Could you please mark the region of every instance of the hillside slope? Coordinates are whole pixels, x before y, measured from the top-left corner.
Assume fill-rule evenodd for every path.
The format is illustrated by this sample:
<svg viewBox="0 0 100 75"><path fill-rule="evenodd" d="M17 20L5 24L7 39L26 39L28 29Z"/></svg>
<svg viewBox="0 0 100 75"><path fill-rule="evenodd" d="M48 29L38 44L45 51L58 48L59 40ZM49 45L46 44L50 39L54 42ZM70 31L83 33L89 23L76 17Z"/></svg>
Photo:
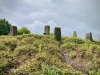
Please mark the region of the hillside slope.
<svg viewBox="0 0 100 75"><path fill-rule="evenodd" d="M0 75L100 75L100 42L95 42L97 41L92 42L87 40L82 39L73 37L62 37L62 41L59 41L61 42L55 40L52 35L48 35L44 36L35 34L28 34L30 35L23 34L25 35L11 36L0 36Z"/></svg>

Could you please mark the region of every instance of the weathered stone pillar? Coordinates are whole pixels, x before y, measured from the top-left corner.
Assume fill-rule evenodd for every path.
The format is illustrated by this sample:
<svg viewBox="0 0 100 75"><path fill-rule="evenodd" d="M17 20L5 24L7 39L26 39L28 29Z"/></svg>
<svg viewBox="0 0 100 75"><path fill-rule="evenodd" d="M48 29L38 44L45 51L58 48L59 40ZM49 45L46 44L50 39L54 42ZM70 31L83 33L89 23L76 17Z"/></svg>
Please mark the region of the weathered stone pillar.
<svg viewBox="0 0 100 75"><path fill-rule="evenodd" d="M99 37L98 42L100 42L100 38Z"/></svg>
<svg viewBox="0 0 100 75"><path fill-rule="evenodd" d="M56 40L61 41L61 28L59 27L55 27L54 30L54 37Z"/></svg>
<svg viewBox="0 0 100 75"><path fill-rule="evenodd" d="M93 41L92 37L92 33L90 32L91 33L86 33L85 38L86 39L92 41Z"/></svg>
<svg viewBox="0 0 100 75"><path fill-rule="evenodd" d="M49 35L50 33L50 26L48 25L47 24L44 28L44 35Z"/></svg>
<svg viewBox="0 0 100 75"><path fill-rule="evenodd" d="M17 35L17 27L15 26L11 26L10 29L10 35L13 36Z"/></svg>
<svg viewBox="0 0 100 75"><path fill-rule="evenodd" d="M76 31L73 32L73 37L77 37Z"/></svg>

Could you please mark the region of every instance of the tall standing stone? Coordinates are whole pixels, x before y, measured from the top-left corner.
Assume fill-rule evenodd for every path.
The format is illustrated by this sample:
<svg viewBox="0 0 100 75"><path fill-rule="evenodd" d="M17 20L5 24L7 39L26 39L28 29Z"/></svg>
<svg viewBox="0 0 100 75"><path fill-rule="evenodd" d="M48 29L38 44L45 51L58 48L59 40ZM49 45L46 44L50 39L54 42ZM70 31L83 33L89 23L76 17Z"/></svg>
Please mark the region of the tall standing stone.
<svg viewBox="0 0 100 75"><path fill-rule="evenodd" d="M77 37L76 31L73 32L73 37Z"/></svg>
<svg viewBox="0 0 100 75"><path fill-rule="evenodd" d="M54 37L56 40L61 41L61 28L59 27L55 27L54 30Z"/></svg>
<svg viewBox="0 0 100 75"><path fill-rule="evenodd" d="M92 41L93 41L92 37L92 33L90 32L91 33L86 33L85 38L86 39Z"/></svg>
<svg viewBox="0 0 100 75"><path fill-rule="evenodd" d="M90 41L93 41L92 34L90 31Z"/></svg>
<svg viewBox="0 0 100 75"><path fill-rule="evenodd" d="M10 35L13 36L17 35L17 27L15 26L11 26L10 29Z"/></svg>
<svg viewBox="0 0 100 75"><path fill-rule="evenodd" d="M50 33L50 26L48 25L47 24L44 28L44 35L49 35Z"/></svg>

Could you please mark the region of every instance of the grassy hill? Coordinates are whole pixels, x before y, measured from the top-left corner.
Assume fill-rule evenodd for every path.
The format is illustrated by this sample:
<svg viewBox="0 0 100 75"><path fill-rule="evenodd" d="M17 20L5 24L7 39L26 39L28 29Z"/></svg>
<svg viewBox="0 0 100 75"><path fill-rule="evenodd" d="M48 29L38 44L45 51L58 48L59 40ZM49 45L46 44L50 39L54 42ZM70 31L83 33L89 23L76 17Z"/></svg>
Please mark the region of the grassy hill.
<svg viewBox="0 0 100 75"><path fill-rule="evenodd" d="M93 42L79 38L73 37L61 37L62 41L56 41L53 37L52 35L48 35L42 36L44 35L30 34L28 35L26 34L22 35L14 36L0 36L0 75L100 75L100 42L95 41Z"/></svg>

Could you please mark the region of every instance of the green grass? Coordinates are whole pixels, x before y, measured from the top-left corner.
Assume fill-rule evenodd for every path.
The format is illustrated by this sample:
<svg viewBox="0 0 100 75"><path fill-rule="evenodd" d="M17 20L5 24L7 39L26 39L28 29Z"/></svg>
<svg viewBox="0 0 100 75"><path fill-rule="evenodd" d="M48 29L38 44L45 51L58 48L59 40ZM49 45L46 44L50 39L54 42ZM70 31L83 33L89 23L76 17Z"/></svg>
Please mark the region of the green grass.
<svg viewBox="0 0 100 75"><path fill-rule="evenodd" d="M23 34L25 35L11 36L0 36L0 75L84 75L82 72L77 70L70 65L65 63L63 60L62 55L58 52L61 50L62 50L66 53L65 54L69 56L69 58L73 59L74 60L80 60L79 64L81 61L84 66L86 71L89 72L89 75L100 75L100 42L94 41L93 42L83 39L76 37L62 37L60 42L55 40L52 35L45 35L45 36L34 34Z"/></svg>

